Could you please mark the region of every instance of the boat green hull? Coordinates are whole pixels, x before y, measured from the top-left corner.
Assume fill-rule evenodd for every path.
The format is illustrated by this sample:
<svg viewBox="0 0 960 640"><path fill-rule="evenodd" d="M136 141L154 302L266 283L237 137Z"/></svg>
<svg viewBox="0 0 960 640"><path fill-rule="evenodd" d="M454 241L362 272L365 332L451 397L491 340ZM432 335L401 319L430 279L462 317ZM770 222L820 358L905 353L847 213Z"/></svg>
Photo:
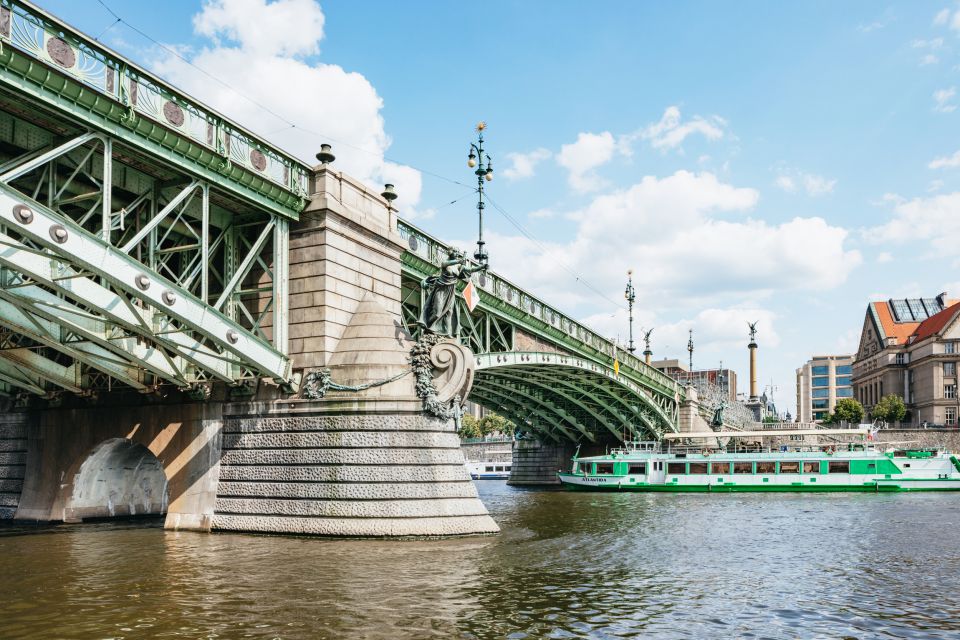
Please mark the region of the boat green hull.
<svg viewBox="0 0 960 640"><path fill-rule="evenodd" d="M673 485L667 484L647 485L637 484L618 486L594 486L563 483L566 490L590 492L655 492L678 493L721 493L744 492L771 492L775 493L792 492L868 492L873 493L931 491L960 491L960 483L955 487L903 487L893 484L837 485L739 485L735 484L711 485Z"/></svg>

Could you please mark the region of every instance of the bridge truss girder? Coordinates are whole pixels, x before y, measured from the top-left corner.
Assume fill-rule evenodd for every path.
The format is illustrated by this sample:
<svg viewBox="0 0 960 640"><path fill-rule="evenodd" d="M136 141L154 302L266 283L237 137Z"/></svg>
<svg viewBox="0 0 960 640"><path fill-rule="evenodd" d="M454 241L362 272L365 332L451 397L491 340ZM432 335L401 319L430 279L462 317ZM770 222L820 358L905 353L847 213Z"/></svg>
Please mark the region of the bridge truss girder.
<svg viewBox="0 0 960 640"><path fill-rule="evenodd" d="M286 339L288 221L284 217L239 206L240 214L224 208L232 202L210 185L165 166L151 174L144 169L144 158L134 158L121 141L93 131L60 137L1 110L0 119L10 125L0 128L0 187L0 325L27 337L14 347L56 355L26 363L0 346L0 359L5 359L0 382L41 395L59 389L79 393L110 386L112 379L144 392L166 382L182 388L215 379L232 383L264 376L286 384L291 378ZM12 153L10 149L25 139L35 145Z"/></svg>
<svg viewBox="0 0 960 640"><path fill-rule="evenodd" d="M478 356L474 387L476 399L471 392L471 399L485 406L491 388L503 395L525 401L533 399L543 402L549 406L563 408L568 424L572 423L579 435L589 432L592 436L597 428L610 433L618 440L643 438L647 436L659 439L665 431L675 430L666 416L656 410L656 405L622 380L615 376L592 370L589 364L572 365L577 360L556 354L511 353L507 354L487 354Z"/></svg>

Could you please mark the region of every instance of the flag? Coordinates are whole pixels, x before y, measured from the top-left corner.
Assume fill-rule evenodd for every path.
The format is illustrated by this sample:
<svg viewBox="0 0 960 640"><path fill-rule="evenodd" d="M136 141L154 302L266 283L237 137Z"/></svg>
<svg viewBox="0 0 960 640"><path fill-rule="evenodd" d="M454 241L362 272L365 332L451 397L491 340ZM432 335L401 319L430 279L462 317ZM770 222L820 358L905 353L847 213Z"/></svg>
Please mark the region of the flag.
<svg viewBox="0 0 960 640"><path fill-rule="evenodd" d="M472 281L467 284L462 293L468 309L471 313L479 302L479 296L477 293Z"/></svg>

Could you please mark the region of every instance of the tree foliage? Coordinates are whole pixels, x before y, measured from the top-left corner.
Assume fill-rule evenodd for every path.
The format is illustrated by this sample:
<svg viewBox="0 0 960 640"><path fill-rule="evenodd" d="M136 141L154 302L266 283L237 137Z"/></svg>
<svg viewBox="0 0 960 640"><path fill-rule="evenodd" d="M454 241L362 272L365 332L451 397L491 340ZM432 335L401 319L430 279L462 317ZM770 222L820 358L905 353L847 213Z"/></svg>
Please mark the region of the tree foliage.
<svg viewBox="0 0 960 640"><path fill-rule="evenodd" d="M488 412L482 418L478 419L473 416L468 414L463 416L458 434L462 438L479 438L498 433L507 435L511 435L514 431L514 424L504 417L493 412Z"/></svg>
<svg viewBox="0 0 960 640"><path fill-rule="evenodd" d="M873 407L872 414L872 418L886 422L901 422L906 414L906 407L904 401L900 396L894 394L890 394L882 397L878 403Z"/></svg>
<svg viewBox="0 0 960 640"><path fill-rule="evenodd" d="M842 398L836 402L834 410L828 417L826 421L831 424L844 423L859 424L863 420L865 413L864 409L860 402L853 398Z"/></svg>

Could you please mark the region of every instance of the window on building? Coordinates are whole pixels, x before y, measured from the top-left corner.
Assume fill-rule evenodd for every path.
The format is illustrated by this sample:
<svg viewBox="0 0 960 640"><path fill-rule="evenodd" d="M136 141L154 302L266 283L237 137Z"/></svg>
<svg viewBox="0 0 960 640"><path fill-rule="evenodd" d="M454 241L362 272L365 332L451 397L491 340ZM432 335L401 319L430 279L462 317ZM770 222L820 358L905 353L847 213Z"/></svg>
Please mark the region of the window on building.
<svg viewBox="0 0 960 640"><path fill-rule="evenodd" d="M949 354L954 354L955 352L955 343L953 342L948 342L944 343L944 353Z"/></svg>
<svg viewBox="0 0 960 640"><path fill-rule="evenodd" d="M897 353L895 357L895 362L897 365L901 365L905 364L906 359L905 358L905 354L903 353Z"/></svg>
<svg viewBox="0 0 960 640"><path fill-rule="evenodd" d="M819 389L812 389L812 398L829 398L829 388L821 388Z"/></svg>
<svg viewBox="0 0 960 640"><path fill-rule="evenodd" d="M851 376L843 376L841 377L837 377L835 381L835 386L851 386Z"/></svg>
<svg viewBox="0 0 960 640"><path fill-rule="evenodd" d="M829 375L829 366L813 366L812 369L812 375L816 376L821 375Z"/></svg>
<svg viewBox="0 0 960 640"><path fill-rule="evenodd" d="M780 462L780 473L799 473L799 462L792 461L790 462Z"/></svg>
<svg viewBox="0 0 960 640"><path fill-rule="evenodd" d="M945 407L945 424L949 426L954 426L957 422L957 407Z"/></svg>
<svg viewBox="0 0 960 640"><path fill-rule="evenodd" d="M956 376L956 362L945 362L943 365L943 376Z"/></svg>
<svg viewBox="0 0 960 640"><path fill-rule="evenodd" d="M944 392L943 397L947 399L952 399L956 398L957 386L956 384L948 384L944 386Z"/></svg>
<svg viewBox="0 0 960 640"><path fill-rule="evenodd" d="M817 421L826 419L827 415L827 412L814 412L813 417L813 419Z"/></svg>
<svg viewBox="0 0 960 640"><path fill-rule="evenodd" d="M686 463L678 462L669 462L667 472L674 475L682 475L686 473Z"/></svg>
<svg viewBox="0 0 960 640"><path fill-rule="evenodd" d="M836 375L852 375L852 365L840 365L835 368Z"/></svg>
<svg viewBox="0 0 960 640"><path fill-rule="evenodd" d="M828 409L829 401L824 399L820 399L818 400L813 400L812 405L812 409Z"/></svg>
<svg viewBox="0 0 960 640"><path fill-rule="evenodd" d="M836 389L836 398L849 398L853 397L853 391L852 387L845 387Z"/></svg>
<svg viewBox="0 0 960 640"><path fill-rule="evenodd" d="M829 377L825 376L819 377L812 377L812 387L822 387L829 386Z"/></svg>
<svg viewBox="0 0 960 640"><path fill-rule="evenodd" d="M687 471L691 474L699 474L697 475L707 474L707 462L689 462L689 471Z"/></svg>

